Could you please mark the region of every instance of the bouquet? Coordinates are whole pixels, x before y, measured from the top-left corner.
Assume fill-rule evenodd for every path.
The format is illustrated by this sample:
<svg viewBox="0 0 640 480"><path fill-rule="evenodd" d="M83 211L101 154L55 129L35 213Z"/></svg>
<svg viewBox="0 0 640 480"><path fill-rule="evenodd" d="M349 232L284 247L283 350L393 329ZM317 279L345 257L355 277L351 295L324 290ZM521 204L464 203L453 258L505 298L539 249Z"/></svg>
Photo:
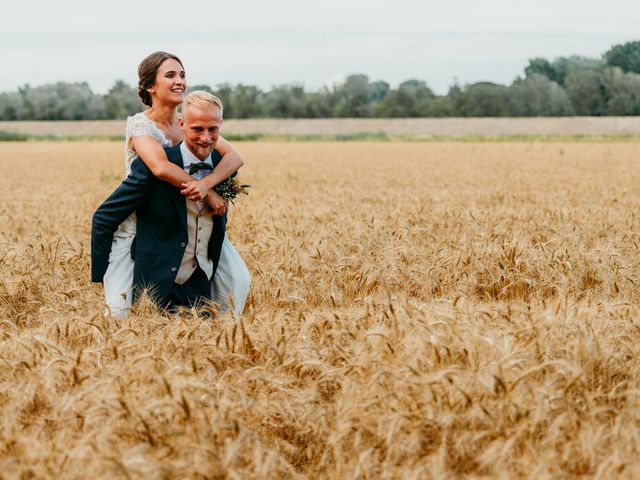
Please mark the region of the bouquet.
<svg viewBox="0 0 640 480"><path fill-rule="evenodd" d="M222 198L231 203L234 204L238 195L248 195L248 189L252 186L250 185L241 183L241 181L238 177L236 172L214 187L214 191L219 194Z"/></svg>

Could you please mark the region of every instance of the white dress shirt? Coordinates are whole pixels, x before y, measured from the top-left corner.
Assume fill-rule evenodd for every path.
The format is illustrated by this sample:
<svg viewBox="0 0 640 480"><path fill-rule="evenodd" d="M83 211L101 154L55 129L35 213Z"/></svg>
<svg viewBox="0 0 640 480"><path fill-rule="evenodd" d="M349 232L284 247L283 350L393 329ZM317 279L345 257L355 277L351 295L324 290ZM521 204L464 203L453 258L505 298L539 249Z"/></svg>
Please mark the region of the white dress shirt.
<svg viewBox="0 0 640 480"><path fill-rule="evenodd" d="M204 271L210 280L213 274L213 264L208 255L208 246L213 227L213 219L211 215L206 215L206 206L204 202L186 199L187 215L188 239L181 264L174 282L181 284L189 279L198 266ZM188 148L183 141L180 146L185 172L188 173L192 164L202 162ZM193 176L199 180L205 177L211 171L200 169ZM211 155L203 161L212 165Z"/></svg>

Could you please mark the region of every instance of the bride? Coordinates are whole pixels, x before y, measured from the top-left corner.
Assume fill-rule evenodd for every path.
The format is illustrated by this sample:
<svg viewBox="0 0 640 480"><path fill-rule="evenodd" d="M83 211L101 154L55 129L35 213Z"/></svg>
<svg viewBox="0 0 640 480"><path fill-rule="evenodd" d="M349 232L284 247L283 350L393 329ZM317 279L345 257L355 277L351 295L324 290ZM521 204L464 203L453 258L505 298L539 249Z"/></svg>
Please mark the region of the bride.
<svg viewBox="0 0 640 480"><path fill-rule="evenodd" d="M196 181L178 166L168 161L163 148L178 144L183 138L178 123L178 108L186 95L186 78L183 64L177 56L164 52L154 52L142 60L138 68L138 94L148 109L132 116L127 119L125 147L125 164L126 176L130 173L131 163L137 155L146 164L155 176L181 190L182 194L192 200L204 200L216 215L227 214L227 204L212 188L234 173L243 165L243 161L233 147L220 136L214 148L223 156L215 169L201 180ZM132 243L136 233L136 219L133 213L120 226L114 237L107 271L104 277L104 290L106 302L114 316L124 317L130 312L132 301L133 263L130 253ZM237 316L242 312L250 288L250 276L244 261L225 235L218 266L212 281L212 297L224 311L233 307Z"/></svg>

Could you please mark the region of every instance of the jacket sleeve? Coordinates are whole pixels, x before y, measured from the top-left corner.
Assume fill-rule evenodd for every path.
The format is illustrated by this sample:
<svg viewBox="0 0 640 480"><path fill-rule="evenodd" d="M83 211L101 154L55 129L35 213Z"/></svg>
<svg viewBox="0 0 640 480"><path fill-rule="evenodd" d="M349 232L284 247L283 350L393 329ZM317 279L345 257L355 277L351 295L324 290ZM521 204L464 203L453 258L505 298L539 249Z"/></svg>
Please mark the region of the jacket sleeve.
<svg viewBox="0 0 640 480"><path fill-rule="evenodd" d="M101 283L108 266L113 236L119 225L141 205L147 197L152 186L156 179L147 166L137 157L132 164L132 171L120 185L98 208L93 214L92 223L91 246L91 281Z"/></svg>

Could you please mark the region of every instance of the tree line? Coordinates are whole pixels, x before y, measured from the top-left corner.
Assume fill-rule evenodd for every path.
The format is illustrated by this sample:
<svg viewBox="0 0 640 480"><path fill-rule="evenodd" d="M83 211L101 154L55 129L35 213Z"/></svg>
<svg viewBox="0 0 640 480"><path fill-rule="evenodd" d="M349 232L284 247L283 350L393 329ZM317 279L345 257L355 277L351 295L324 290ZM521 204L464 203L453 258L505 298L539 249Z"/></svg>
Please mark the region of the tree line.
<svg viewBox="0 0 640 480"><path fill-rule="evenodd" d="M453 84L446 95L436 95L424 80L410 79L393 88L383 80L372 81L364 74L349 75L342 83L307 92L301 84L279 84L266 92L254 85L224 83L215 86L199 85L189 88L207 90L219 96L225 104L224 118L332 118L341 117L374 118L408 117L565 116L640 115L640 40L612 46L600 59L574 55L550 60L543 58L531 58L522 74L508 86L490 82L480 82L463 85ZM18 88L17 92L0 93L0 120L50 120L123 119L145 108L132 87L119 79L105 95L94 94L86 82L76 83L61 82L34 87L27 85Z"/></svg>

